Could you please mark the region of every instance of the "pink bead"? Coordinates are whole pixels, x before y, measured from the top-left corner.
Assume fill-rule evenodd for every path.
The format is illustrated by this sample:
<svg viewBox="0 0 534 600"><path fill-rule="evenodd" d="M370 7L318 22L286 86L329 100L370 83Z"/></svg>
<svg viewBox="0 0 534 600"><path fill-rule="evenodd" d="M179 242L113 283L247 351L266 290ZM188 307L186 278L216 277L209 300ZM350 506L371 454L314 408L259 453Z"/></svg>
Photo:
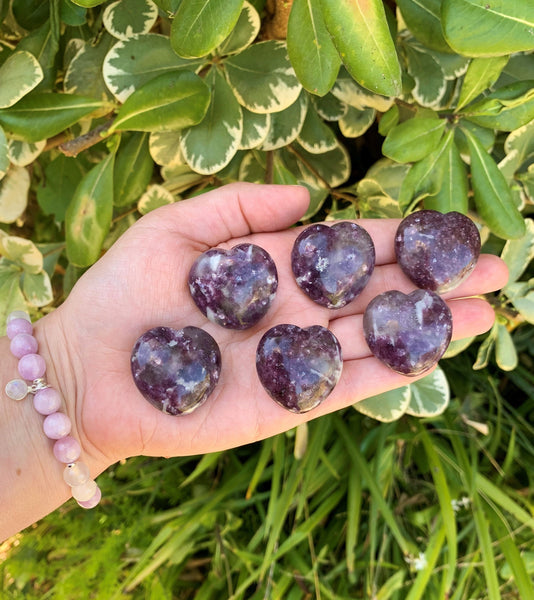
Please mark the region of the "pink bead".
<svg viewBox="0 0 534 600"><path fill-rule="evenodd" d="M22 333L27 334L32 334L33 328L31 323L25 319L21 318L15 318L8 322L6 326L6 333L9 339L13 339L17 335Z"/></svg>
<svg viewBox="0 0 534 600"><path fill-rule="evenodd" d="M71 432L71 422L68 416L63 413L55 412L46 417L43 422L43 429L46 436L51 439L57 440L65 437Z"/></svg>
<svg viewBox="0 0 534 600"><path fill-rule="evenodd" d="M79 457L81 453L81 447L78 441L69 435L57 440L53 447L53 452L57 460L63 463L68 464L76 461Z"/></svg>
<svg viewBox="0 0 534 600"><path fill-rule="evenodd" d="M36 379L42 378L46 370L46 365L44 360L39 354L27 354L20 359L18 365L18 370L21 377L27 380L32 381Z"/></svg>
<svg viewBox="0 0 534 600"><path fill-rule="evenodd" d="M34 354L37 352L38 346L37 340L32 335L25 333L19 333L13 337L10 344L10 348L11 352L15 357L19 359L28 354Z"/></svg>
<svg viewBox="0 0 534 600"><path fill-rule="evenodd" d="M96 491L92 498L86 501L77 501L79 505L83 508L88 509L94 508L100 501L102 496L101 491L99 487L97 487Z"/></svg>
<svg viewBox="0 0 534 600"><path fill-rule="evenodd" d="M33 399L34 406L37 412L43 415L49 415L57 411L61 407L62 401L61 395L56 389L49 387L50 388L45 388L36 392Z"/></svg>

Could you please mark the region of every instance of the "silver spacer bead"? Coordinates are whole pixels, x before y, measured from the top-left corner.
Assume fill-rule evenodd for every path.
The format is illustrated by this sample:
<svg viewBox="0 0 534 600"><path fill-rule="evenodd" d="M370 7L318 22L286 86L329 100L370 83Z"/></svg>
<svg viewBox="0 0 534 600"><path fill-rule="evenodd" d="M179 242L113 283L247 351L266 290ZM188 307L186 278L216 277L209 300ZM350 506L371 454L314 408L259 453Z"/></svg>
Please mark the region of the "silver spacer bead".
<svg viewBox="0 0 534 600"><path fill-rule="evenodd" d="M40 379L35 379L32 384L33 385L28 386L28 392L34 395L37 391L51 387L46 381L44 378L38 378Z"/></svg>

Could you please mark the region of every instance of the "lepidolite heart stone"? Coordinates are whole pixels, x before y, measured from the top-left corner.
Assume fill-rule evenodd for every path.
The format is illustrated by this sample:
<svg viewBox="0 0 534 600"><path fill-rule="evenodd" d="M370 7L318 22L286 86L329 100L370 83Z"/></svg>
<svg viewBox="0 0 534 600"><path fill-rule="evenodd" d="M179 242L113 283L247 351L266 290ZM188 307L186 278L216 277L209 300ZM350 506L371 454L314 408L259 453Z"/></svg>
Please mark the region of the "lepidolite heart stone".
<svg viewBox="0 0 534 600"><path fill-rule="evenodd" d="M188 327L178 330L167 327L157 327L145 332L137 341L131 354L131 368L134 381L139 390L150 403L164 413L175 416L189 413L203 404L215 387L219 378L221 366L221 355L217 343L206 331L195 327Z"/></svg>
<svg viewBox="0 0 534 600"><path fill-rule="evenodd" d="M190 271L188 281L192 297L197 306L210 321L229 329L243 330L253 326L266 314L275 296L278 284L277 270L273 260L265 250L254 244L240 244L230 250L212 249L202 254L195 262Z"/></svg>
<svg viewBox="0 0 534 600"><path fill-rule="evenodd" d="M282 324L274 327L265 333L258 345L256 359L257 372L260 380L269 395L279 404L293 413L304 413L318 406L331 392L337 383L341 374L342 366L341 348L337 339L328 329L318 325L302 329L296 325Z"/></svg>
<svg viewBox="0 0 534 600"><path fill-rule="evenodd" d="M322 224L313 225L307 228L297 237L292 250L291 259L292 269L298 285L316 303L329 308L341 308L360 294L367 283L374 269L375 261L375 249L371 238L366 230L356 224L348 222L341 222L330 227Z"/></svg>
<svg viewBox="0 0 534 600"><path fill-rule="evenodd" d="M433 210L421 210L406 217L400 224L395 237L395 249L398 263L403 271L418 287L442 293L457 287L474 269L480 253L481 241L477 226L466 216L455 211L443 214Z"/></svg>
<svg viewBox="0 0 534 600"><path fill-rule="evenodd" d="M427 290L417 290L408 295L394 290L385 292L374 298L367 307L363 319L363 325L365 337L371 351L376 357L393 370L404 375L414 376L422 373L437 363L449 345L452 331L452 317L449 309L439 295Z"/></svg>

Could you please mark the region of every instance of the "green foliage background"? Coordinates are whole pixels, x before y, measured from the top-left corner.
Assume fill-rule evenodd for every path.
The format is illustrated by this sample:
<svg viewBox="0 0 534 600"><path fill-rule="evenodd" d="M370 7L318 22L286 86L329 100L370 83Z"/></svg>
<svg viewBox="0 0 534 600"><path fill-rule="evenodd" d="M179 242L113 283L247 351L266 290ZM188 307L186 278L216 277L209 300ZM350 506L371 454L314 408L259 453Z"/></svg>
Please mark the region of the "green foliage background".
<svg viewBox="0 0 534 600"><path fill-rule="evenodd" d="M534 598L533 414L534 230L534 5L527 0L296 0L292 1L153 0L2 0L0 12L0 323L12 309L27 308L36 318L60 304L79 277L137 218L153 209L235 180L303 184L313 200L304 220L401 217L421 207L466 213L479 225L485 251L502 255L511 270L508 285L490 298L498 317L489 335L452 343L437 375L264 442L220 454L167 460L137 458L115 466L99 478L105 499L100 509L82 515L69 504L0 548L2 598L296 598L452 598Z"/></svg>

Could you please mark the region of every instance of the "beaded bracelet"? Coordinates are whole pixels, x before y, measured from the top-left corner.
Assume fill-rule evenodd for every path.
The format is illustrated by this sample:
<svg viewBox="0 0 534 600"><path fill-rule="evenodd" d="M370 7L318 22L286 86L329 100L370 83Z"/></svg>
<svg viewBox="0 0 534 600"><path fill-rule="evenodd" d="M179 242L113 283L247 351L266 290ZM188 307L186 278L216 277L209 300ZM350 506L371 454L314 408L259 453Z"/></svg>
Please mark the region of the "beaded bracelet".
<svg viewBox="0 0 534 600"><path fill-rule="evenodd" d="M32 394L34 406L38 413L44 416L43 429L46 436L54 441L53 452L57 460L66 465L63 474L64 481L71 487L73 496L81 507L88 509L95 507L101 499L101 492L95 481L91 479L88 466L80 460L81 447L78 441L70 435L71 421L67 415L58 411L62 402L61 394L48 384L44 378L46 367L44 359L37 353L38 347L29 315L23 311L14 311L7 318L7 336L11 340L10 349L13 355L19 359L18 370L22 379L15 379L7 383L5 390L8 397L17 401L23 400L28 394Z"/></svg>

